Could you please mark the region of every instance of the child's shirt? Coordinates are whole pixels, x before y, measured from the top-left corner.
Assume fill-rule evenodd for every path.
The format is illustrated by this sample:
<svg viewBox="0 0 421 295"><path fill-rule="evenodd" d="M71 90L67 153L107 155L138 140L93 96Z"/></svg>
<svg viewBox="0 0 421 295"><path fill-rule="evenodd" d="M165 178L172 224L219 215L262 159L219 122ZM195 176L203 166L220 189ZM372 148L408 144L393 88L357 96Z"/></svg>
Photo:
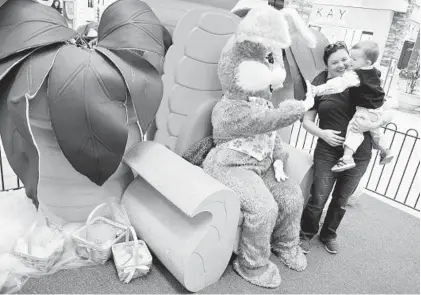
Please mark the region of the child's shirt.
<svg viewBox="0 0 421 295"><path fill-rule="evenodd" d="M351 98L356 106L363 107L369 109L376 109L381 107L384 103L385 93L381 86L381 82L380 78L381 74L375 67L367 69L361 69L345 72L343 76L334 78L329 80L324 84L317 86L317 96L340 93L349 88Z"/></svg>

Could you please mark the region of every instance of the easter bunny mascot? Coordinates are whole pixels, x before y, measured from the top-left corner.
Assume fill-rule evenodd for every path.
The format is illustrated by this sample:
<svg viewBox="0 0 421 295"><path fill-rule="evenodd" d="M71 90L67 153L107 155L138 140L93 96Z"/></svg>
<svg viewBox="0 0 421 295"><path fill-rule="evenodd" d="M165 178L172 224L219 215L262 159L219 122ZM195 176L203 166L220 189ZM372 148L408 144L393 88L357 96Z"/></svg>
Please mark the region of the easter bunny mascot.
<svg viewBox="0 0 421 295"><path fill-rule="evenodd" d="M282 86L286 76L283 61L282 50L290 46L292 33L302 34L308 42L309 47L314 46L316 41L295 10L286 8L280 11L269 6L252 9L239 25L237 31L224 48L218 66L218 73L224 96L215 106L212 113L212 121L214 146L207 155L202 165L206 172L236 192L240 199L244 222L242 226L238 256L234 262L234 268L239 275L251 283L262 287L275 288L281 284L281 278L277 266L269 260L271 249L288 268L301 271L307 267L307 261L298 244L299 238L300 220L304 201L299 185L285 175L283 167L288 155L283 149L281 140L276 131L293 123L303 117L304 113L313 106L314 100L309 94L305 101L288 99L279 104L279 108L274 108L271 99L272 90Z"/></svg>

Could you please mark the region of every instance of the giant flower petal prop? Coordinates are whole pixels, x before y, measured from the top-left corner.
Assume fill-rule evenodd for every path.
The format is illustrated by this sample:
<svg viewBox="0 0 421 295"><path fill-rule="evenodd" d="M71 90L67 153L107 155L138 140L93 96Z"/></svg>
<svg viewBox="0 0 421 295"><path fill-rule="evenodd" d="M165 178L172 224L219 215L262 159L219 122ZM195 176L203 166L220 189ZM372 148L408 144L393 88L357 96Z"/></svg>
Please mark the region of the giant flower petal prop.
<svg viewBox="0 0 421 295"><path fill-rule="evenodd" d="M7 157L13 169L26 186L36 188L36 184L38 164L36 144L32 135L28 117L29 102L37 95L45 95L52 127L60 148L75 170L84 175L100 186L114 173L121 162L128 138L127 115L126 103L130 102L134 107L141 131L144 135L154 119L162 98L163 88L161 77L164 56L171 43L170 35L147 4L138 0L121 0L114 3L105 10L98 26L98 42L90 42L81 34L68 27L64 17L52 8L30 0L0 0L0 111L0 132Z"/></svg>

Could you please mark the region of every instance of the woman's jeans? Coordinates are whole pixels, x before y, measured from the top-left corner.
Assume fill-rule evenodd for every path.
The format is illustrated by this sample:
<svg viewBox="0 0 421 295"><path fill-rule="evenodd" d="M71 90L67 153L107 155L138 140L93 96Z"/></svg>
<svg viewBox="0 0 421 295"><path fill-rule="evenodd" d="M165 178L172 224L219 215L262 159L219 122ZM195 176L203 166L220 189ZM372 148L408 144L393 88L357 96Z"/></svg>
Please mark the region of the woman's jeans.
<svg viewBox="0 0 421 295"><path fill-rule="evenodd" d="M314 178L311 190L311 196L302 214L300 238L306 240L310 240L319 232L319 224L323 209L334 186L332 197L320 234L320 240L324 242L335 240L337 235L336 232L346 211L345 207L349 198L353 194L366 170L369 163L370 159L363 160L355 159L356 167L339 173L330 171L331 169L343 155L343 150L333 148L322 143L318 143L314 155Z"/></svg>

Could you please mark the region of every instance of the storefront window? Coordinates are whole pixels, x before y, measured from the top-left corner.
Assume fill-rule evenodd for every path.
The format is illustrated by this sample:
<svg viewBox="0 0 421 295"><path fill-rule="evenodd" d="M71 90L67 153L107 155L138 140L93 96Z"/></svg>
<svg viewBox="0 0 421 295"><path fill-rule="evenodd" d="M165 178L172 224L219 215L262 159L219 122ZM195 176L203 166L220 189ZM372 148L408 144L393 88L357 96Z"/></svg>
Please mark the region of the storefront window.
<svg viewBox="0 0 421 295"><path fill-rule="evenodd" d="M373 33L372 32L364 31L363 31L361 36L360 41L371 40L372 40L373 36Z"/></svg>
<svg viewBox="0 0 421 295"><path fill-rule="evenodd" d="M348 47L352 47L355 44L361 41L366 40L371 40L373 37L373 32L349 28L334 26L323 26L311 25L309 26L319 31L324 34L331 43L339 41L344 41Z"/></svg>

